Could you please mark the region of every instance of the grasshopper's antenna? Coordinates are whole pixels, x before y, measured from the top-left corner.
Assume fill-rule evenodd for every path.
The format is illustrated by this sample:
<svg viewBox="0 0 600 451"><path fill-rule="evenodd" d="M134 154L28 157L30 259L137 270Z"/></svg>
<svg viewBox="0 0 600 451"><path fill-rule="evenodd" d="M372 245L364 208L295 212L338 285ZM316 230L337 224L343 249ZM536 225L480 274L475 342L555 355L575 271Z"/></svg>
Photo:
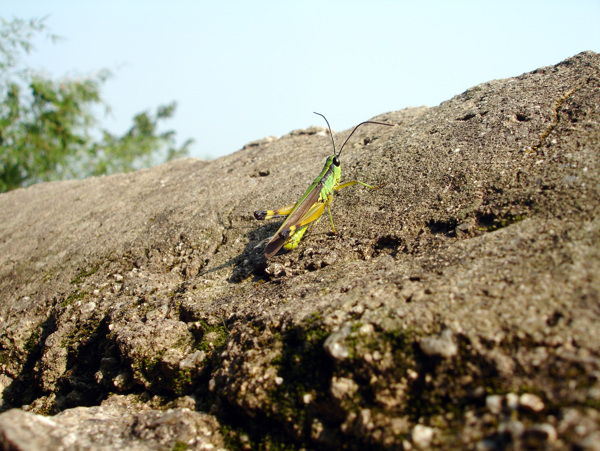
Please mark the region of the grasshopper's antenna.
<svg viewBox="0 0 600 451"><path fill-rule="evenodd" d="M336 152L335 145L335 144L332 131L328 121L324 115L320 113L314 112L314 114L316 114L324 118L324 119L327 124L330 134L334 150L334 156Z"/></svg>
<svg viewBox="0 0 600 451"><path fill-rule="evenodd" d="M389 126L394 126L394 124L390 124L386 123L371 121L366 121L357 125L346 139L340 148L340 149L337 155L339 158L339 156L345 145L348 141L350 138L359 127L365 124L375 124Z"/></svg>

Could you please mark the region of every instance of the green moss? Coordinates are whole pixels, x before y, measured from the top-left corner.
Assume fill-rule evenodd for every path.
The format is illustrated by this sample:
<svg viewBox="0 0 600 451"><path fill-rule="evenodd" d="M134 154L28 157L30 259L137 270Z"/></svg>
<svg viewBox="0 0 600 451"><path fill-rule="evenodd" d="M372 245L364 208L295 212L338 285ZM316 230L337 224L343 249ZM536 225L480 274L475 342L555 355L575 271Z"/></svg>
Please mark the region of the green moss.
<svg viewBox="0 0 600 451"><path fill-rule="evenodd" d="M8 363L9 361L9 352L4 350L2 351L0 351L0 365L4 365Z"/></svg>
<svg viewBox="0 0 600 451"><path fill-rule="evenodd" d="M330 332L324 328L321 321L315 315L302 325L288 329L281 335L282 349L280 356L273 360L272 364L277 368L279 376L283 379L283 383L275 389L270 398L270 403L273 407L272 418L285 423L292 421L298 428L295 433L300 434L296 439L304 440L309 436L312 416L309 412L310 404L323 402L329 396L329 382L332 376L334 365L330 357L325 351L323 345ZM312 395L312 401L308 405L303 401L306 394Z"/></svg>
<svg viewBox="0 0 600 451"><path fill-rule="evenodd" d="M237 429L227 424L221 423L220 428L220 432L225 442L225 448L228 450L258 450L281 451L296 451L300 449L311 449L307 447L303 447L296 441L286 440L280 436L276 436L268 431L263 427L258 427L256 431L247 431L242 428Z"/></svg>
<svg viewBox="0 0 600 451"><path fill-rule="evenodd" d="M81 291L77 290L62 301L61 306L65 307L74 303L79 300L83 299L88 294L87 291Z"/></svg>
<svg viewBox="0 0 600 451"><path fill-rule="evenodd" d="M24 346L24 350L26 354L30 354L39 343L41 333L40 332L40 328L39 326L35 328L35 329L31 334Z"/></svg>
<svg viewBox="0 0 600 451"><path fill-rule="evenodd" d="M159 379L160 368L165 350L159 351L156 356L152 357L146 356L142 357L140 363L140 369L145 376L152 381Z"/></svg>
<svg viewBox="0 0 600 451"><path fill-rule="evenodd" d="M322 312L315 311L304 321L305 327L309 327L317 324L323 321L323 317L321 313Z"/></svg>
<svg viewBox="0 0 600 451"><path fill-rule="evenodd" d="M221 349L225 344L229 335L229 332L224 324L219 323L212 325L205 321L199 321L192 331L196 340L194 344L194 348L203 351L207 353L211 353L215 350Z"/></svg>
<svg viewBox="0 0 600 451"><path fill-rule="evenodd" d="M419 334L413 330L407 329L400 329L380 332L373 335L366 335L359 333L363 323L357 322L352 325L351 333L345 341L349 351L349 360L361 359L365 352L379 351L383 353L389 350L394 356L396 363L401 362L413 356L413 350L414 344Z"/></svg>
<svg viewBox="0 0 600 451"><path fill-rule="evenodd" d="M186 443L181 441L177 441L173 447L172 450L175 451L183 451L188 449L188 447Z"/></svg>
<svg viewBox="0 0 600 451"><path fill-rule="evenodd" d="M99 324L99 320L92 320L87 322L79 324L77 328L70 332L65 339L61 342L61 346L68 349L68 357L72 362L78 358L79 347L77 343L86 341L90 336L96 332Z"/></svg>
<svg viewBox="0 0 600 451"><path fill-rule="evenodd" d="M506 227L510 225L521 221L525 219L526 215L510 215L508 216L497 223L497 229Z"/></svg>
<svg viewBox="0 0 600 451"><path fill-rule="evenodd" d="M95 266L88 270L82 270L72 281L71 279L71 284L77 284L82 283L84 279L94 274L98 271L99 267L99 265L95 265Z"/></svg>
<svg viewBox="0 0 600 451"><path fill-rule="evenodd" d="M480 228L480 230L490 232L498 230L526 219L526 215L507 215L506 217L496 220L485 226Z"/></svg>
<svg viewBox="0 0 600 451"><path fill-rule="evenodd" d="M193 385L195 376L197 375L195 370L191 368L187 369L182 369L166 364L163 359L166 349L158 351L153 357L147 356L142 357L138 363L134 365L141 371L145 378L150 384L153 390L160 391L166 391L174 393L177 396L181 396L187 393ZM174 347L187 346L187 341L181 341Z"/></svg>
<svg viewBox="0 0 600 451"><path fill-rule="evenodd" d="M175 373L172 379L172 389L177 396L181 396L185 394L191 387L193 383L193 376L191 370L182 371L184 370Z"/></svg>
<svg viewBox="0 0 600 451"><path fill-rule="evenodd" d="M357 322L352 323L351 332L345 341L349 354L349 360L353 361L360 357L358 351L364 341L364 337L361 337L359 331L362 326L362 323Z"/></svg>
<svg viewBox="0 0 600 451"><path fill-rule="evenodd" d="M163 357L165 350L161 350L153 357L146 356L142 357L139 363L139 368L145 378L150 384L153 391L164 391L164 389L175 392L173 380L174 374L167 373L163 367L162 357Z"/></svg>

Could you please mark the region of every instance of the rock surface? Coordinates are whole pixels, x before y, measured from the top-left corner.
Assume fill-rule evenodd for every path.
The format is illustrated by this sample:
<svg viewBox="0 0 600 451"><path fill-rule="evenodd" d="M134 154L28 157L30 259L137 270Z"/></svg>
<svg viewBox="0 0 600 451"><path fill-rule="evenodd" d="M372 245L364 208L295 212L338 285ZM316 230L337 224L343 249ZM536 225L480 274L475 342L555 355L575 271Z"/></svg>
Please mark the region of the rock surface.
<svg viewBox="0 0 600 451"><path fill-rule="evenodd" d="M187 159L128 174L38 185L0 195L0 395L0 444L7 449L99 449L119 446L134 449L252 449L277 445L314 448L385 448L500 449L504 448L593 449L600 432L600 55L587 51L554 66L477 86L434 108L412 108L375 117L397 127L365 126L358 130L341 155L343 179L385 186L373 192L357 186L340 191L332 208L338 235L331 235L327 219L312 229L296 250L265 261L258 244L277 230L278 222L256 222L252 210L284 206L299 198L331 152L330 140L320 127L254 142L232 155L209 162Z"/></svg>
<svg viewBox="0 0 600 451"><path fill-rule="evenodd" d="M38 450L43 449L61 450L82 449L98 450L103 449L173 449L179 446L182 449L210 450L225 449L221 435L217 432L218 424L213 416L192 411L185 407L163 410L155 410L129 396L115 395L98 407L79 407L68 409L53 417L47 417L16 409L12 409L0 416L0 425L2 433L0 441L4 449Z"/></svg>

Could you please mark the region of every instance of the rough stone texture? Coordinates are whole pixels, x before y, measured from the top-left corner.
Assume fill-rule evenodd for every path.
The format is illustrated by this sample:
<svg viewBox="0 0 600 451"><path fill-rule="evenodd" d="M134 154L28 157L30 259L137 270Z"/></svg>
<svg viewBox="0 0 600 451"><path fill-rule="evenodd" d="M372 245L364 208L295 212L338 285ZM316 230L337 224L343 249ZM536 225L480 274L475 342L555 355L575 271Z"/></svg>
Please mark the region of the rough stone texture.
<svg viewBox="0 0 600 451"><path fill-rule="evenodd" d="M276 230L279 222L255 222L252 210L288 205L300 196L331 152L329 138L320 126L252 143L237 153L209 162L186 159L130 174L45 184L0 195L0 382L2 409L0 432L4 444L33 443L52 448L64 445L67 436L83 449L93 448L100 433L104 444L128 443L132 447L216 446L257 448L280 444L295 447L351 448L596 449L600 430L600 174L600 55L587 51L561 63L513 78L481 84L434 108L413 108L376 117L398 127L365 126L357 131L341 156L344 179L385 186L373 192L357 186L341 191L333 207L337 236L330 233L327 219L312 229L296 250L265 261L257 245ZM121 405L123 398L142 405L133 409L113 408L110 421L101 423L107 405ZM158 430L158 422L171 422L172 427Z"/></svg>
<svg viewBox="0 0 600 451"><path fill-rule="evenodd" d="M97 407L78 407L66 410L53 417L47 417L16 409L0 414L0 444L3 449L24 450L70 450L74 449L97 450L120 449L136 450L147 449L175 449L212 450L225 449L223 439L216 430L218 425L214 417L182 407L162 411L153 409L128 397L117 395Z"/></svg>

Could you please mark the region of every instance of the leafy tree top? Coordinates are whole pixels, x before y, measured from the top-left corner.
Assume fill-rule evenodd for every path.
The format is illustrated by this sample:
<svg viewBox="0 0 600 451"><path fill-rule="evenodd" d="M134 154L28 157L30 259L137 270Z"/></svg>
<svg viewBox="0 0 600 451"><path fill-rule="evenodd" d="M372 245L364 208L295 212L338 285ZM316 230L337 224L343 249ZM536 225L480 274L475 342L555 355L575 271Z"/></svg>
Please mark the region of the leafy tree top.
<svg viewBox="0 0 600 451"><path fill-rule="evenodd" d="M34 36L46 30L43 20L24 21L16 18L9 22L1 18L0 35L0 193L44 181L77 178L135 170L188 154L192 140L188 139L178 148L174 131L159 132L159 123L173 116L176 108L176 102L157 107L156 113L143 112L136 115L129 130L121 136L99 129L94 107L101 105L108 111L109 107L101 99L101 86L111 75L107 69L82 78L53 80L22 66L20 56L33 50L31 42ZM57 41L57 36L48 34L53 41Z"/></svg>

